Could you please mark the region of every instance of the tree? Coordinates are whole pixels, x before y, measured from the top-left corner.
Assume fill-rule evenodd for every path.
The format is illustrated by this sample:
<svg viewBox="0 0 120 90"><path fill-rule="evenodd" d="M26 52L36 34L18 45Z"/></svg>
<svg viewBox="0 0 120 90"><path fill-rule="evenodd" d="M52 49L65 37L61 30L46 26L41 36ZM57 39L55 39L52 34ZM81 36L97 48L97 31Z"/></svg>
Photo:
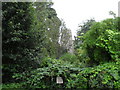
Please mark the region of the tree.
<svg viewBox="0 0 120 90"><path fill-rule="evenodd" d="M61 54L67 53L68 52L73 54L73 43L71 30L67 28L64 21L62 19L61 22L62 23L60 27L60 37L59 37L60 51L58 51L62 53Z"/></svg>
<svg viewBox="0 0 120 90"><path fill-rule="evenodd" d="M13 2L7 3L9 2L3 2L3 17L2 21L3 31L3 63L3 82L10 82L14 81L12 77L13 74L16 73L28 72L32 69L36 69L36 68L40 67L41 61L44 57L52 57L56 58L58 54L58 47L60 46L58 42L59 40L59 28L61 24L61 22L57 16L57 15L54 9L52 8L51 7L52 3L50 2L34 2L36 3L28 2Z"/></svg>
<svg viewBox="0 0 120 90"><path fill-rule="evenodd" d="M3 2L2 5L3 14L2 21L3 30L1 31L3 32L2 36L3 46L2 44L3 52L2 62L3 64L3 83L7 82L11 82L15 80L12 79L12 75L15 73L26 71L28 71L32 69L36 68L39 66L38 61L40 59L38 55L38 54L41 50L40 46L40 42L38 38L36 37L39 37L37 33L38 31L34 29L34 27L36 20L34 16L35 16L35 11L33 5L33 3L23 2Z"/></svg>
<svg viewBox="0 0 120 90"><path fill-rule="evenodd" d="M44 31L42 34L44 38L44 43L43 47L45 51L46 49L46 53L49 55L47 56L54 57L56 58L58 56L58 52L59 42L58 44L59 38L59 30L61 23L61 22L57 16L56 11L52 8L50 7L54 4L51 2L45 2L39 3L41 2L37 2L33 5L35 5L37 14L38 21L41 22L42 27L42 31L43 29Z"/></svg>
<svg viewBox="0 0 120 90"><path fill-rule="evenodd" d="M90 58L90 62L88 63L95 64L99 64L105 62L112 61L116 62L119 61L120 55L120 51L119 53L120 47L120 42L119 44L120 38L120 34L118 26L116 25L118 25L117 21L118 23L118 18L114 18L116 19L107 19L100 22L97 22L93 25L92 26L90 30L84 35L84 41L83 43L85 50L86 48L87 54Z"/></svg>
<svg viewBox="0 0 120 90"><path fill-rule="evenodd" d="M75 44L75 49L79 48L83 41L83 40L82 36L87 32L88 32L93 24L93 23L97 22L93 19L89 19L91 20L85 20L87 21L82 24L84 25L79 25L80 29L77 30L77 37L75 37L75 41L74 44L75 42L74 46Z"/></svg>

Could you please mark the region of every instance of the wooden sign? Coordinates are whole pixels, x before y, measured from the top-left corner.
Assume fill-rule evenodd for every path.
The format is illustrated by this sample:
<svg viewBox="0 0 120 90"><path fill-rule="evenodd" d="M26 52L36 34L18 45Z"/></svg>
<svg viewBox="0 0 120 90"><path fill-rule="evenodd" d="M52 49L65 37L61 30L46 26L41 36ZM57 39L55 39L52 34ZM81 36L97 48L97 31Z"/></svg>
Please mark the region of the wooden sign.
<svg viewBox="0 0 120 90"><path fill-rule="evenodd" d="M60 76L56 77L56 83L61 84L63 83L63 81L62 77L58 77Z"/></svg>

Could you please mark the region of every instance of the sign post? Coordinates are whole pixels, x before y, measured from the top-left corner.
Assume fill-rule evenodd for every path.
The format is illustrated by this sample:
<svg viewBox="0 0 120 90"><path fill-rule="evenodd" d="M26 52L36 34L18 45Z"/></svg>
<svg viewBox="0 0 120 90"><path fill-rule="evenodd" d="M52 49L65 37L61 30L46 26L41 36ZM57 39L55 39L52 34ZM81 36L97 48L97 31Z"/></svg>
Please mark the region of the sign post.
<svg viewBox="0 0 120 90"><path fill-rule="evenodd" d="M63 80L62 77L58 76L57 78L56 76L56 83L61 84L63 84Z"/></svg>

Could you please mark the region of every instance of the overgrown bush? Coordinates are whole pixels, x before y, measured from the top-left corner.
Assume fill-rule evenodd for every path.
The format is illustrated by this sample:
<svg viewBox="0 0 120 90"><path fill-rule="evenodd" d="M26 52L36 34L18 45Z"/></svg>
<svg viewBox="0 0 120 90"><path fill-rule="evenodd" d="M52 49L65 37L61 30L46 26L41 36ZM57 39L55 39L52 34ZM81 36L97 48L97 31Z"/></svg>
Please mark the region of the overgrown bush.
<svg viewBox="0 0 120 90"><path fill-rule="evenodd" d="M86 50L81 47L78 49L76 49L76 56L80 62L80 66L78 67L85 67L89 66L88 63L90 62L90 58L88 56L86 52Z"/></svg>
<svg viewBox="0 0 120 90"><path fill-rule="evenodd" d="M91 29L84 35L84 39L83 46L86 51L88 56L89 56L90 60L88 63L89 64L97 64L95 65L102 63L110 61L118 61L120 57L120 35L119 28L115 26L117 26L117 24L116 19L107 19L101 22L97 22L93 24L95 25L92 25Z"/></svg>
<svg viewBox="0 0 120 90"><path fill-rule="evenodd" d="M81 71L77 74L72 74L69 78L67 83L67 87L70 88L120 88L120 70L119 65L118 65L115 63L107 63L97 66L91 68L91 67L81 69Z"/></svg>
<svg viewBox="0 0 120 90"><path fill-rule="evenodd" d="M80 62L76 56L76 55L68 53L65 54L60 57L61 61L62 59L65 63L66 61L71 63L72 64L79 65L80 63Z"/></svg>
<svg viewBox="0 0 120 90"><path fill-rule="evenodd" d="M76 73L73 71L77 71L77 69L74 70L74 66L71 64L67 62L65 63L64 61L60 60L53 59L49 58L46 58L46 59L41 66L42 67L35 70L28 72L22 72L24 73L20 74L19 73L14 75L13 78L16 78L16 81L20 82L19 81L24 83L23 87L30 88L58 88L60 85L56 83L56 78L57 76L61 76L62 77L64 81L64 85L60 87L64 89L65 84L66 86L67 76L71 75L69 74L72 73Z"/></svg>
<svg viewBox="0 0 120 90"><path fill-rule="evenodd" d="M112 62L107 63L92 67L80 68L78 68L73 65L63 61L49 58L46 58L46 62L43 66L43 67L37 69L30 72L24 72L21 74L17 74L13 76L17 80L22 82L23 84L23 86L21 87L28 88L120 88L120 68L119 66L120 64ZM63 78L64 83L60 85L56 83L56 77L59 76Z"/></svg>
<svg viewBox="0 0 120 90"><path fill-rule="evenodd" d="M11 83L9 84L4 84L2 85L2 89L14 89L12 88L17 89L22 88L22 83ZM23 88L22 90L24 90Z"/></svg>
<svg viewBox="0 0 120 90"><path fill-rule="evenodd" d="M88 83L89 86L87 87L94 88L120 88L120 70L119 65L116 65L116 63L106 63L98 66L96 66L92 68L87 68L79 73L79 75L84 75L82 76L87 77Z"/></svg>

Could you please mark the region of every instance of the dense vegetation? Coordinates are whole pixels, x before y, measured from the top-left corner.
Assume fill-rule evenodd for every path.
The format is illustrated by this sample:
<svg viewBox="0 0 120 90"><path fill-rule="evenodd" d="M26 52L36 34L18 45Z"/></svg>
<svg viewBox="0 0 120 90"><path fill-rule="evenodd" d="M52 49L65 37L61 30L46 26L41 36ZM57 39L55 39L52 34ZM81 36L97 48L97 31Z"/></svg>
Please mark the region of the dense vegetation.
<svg viewBox="0 0 120 90"><path fill-rule="evenodd" d="M2 39L3 43L2 47L3 49L2 64L2 72L3 83L2 87L5 88L26 88L24 89L33 88L75 88L120 88L120 26L120 18L114 16L114 18L106 19L97 23L94 19L87 20L84 24L80 26L80 28L77 32L77 37L75 37L74 43L73 42L70 29L66 28L65 22L57 17L56 11L51 7L54 4L51 2L33 2L35 3L29 2L2 2L2 34L3 32ZM58 76L63 78L63 84L56 83L56 79ZM73 44L74 44L74 54L73 51Z"/></svg>

